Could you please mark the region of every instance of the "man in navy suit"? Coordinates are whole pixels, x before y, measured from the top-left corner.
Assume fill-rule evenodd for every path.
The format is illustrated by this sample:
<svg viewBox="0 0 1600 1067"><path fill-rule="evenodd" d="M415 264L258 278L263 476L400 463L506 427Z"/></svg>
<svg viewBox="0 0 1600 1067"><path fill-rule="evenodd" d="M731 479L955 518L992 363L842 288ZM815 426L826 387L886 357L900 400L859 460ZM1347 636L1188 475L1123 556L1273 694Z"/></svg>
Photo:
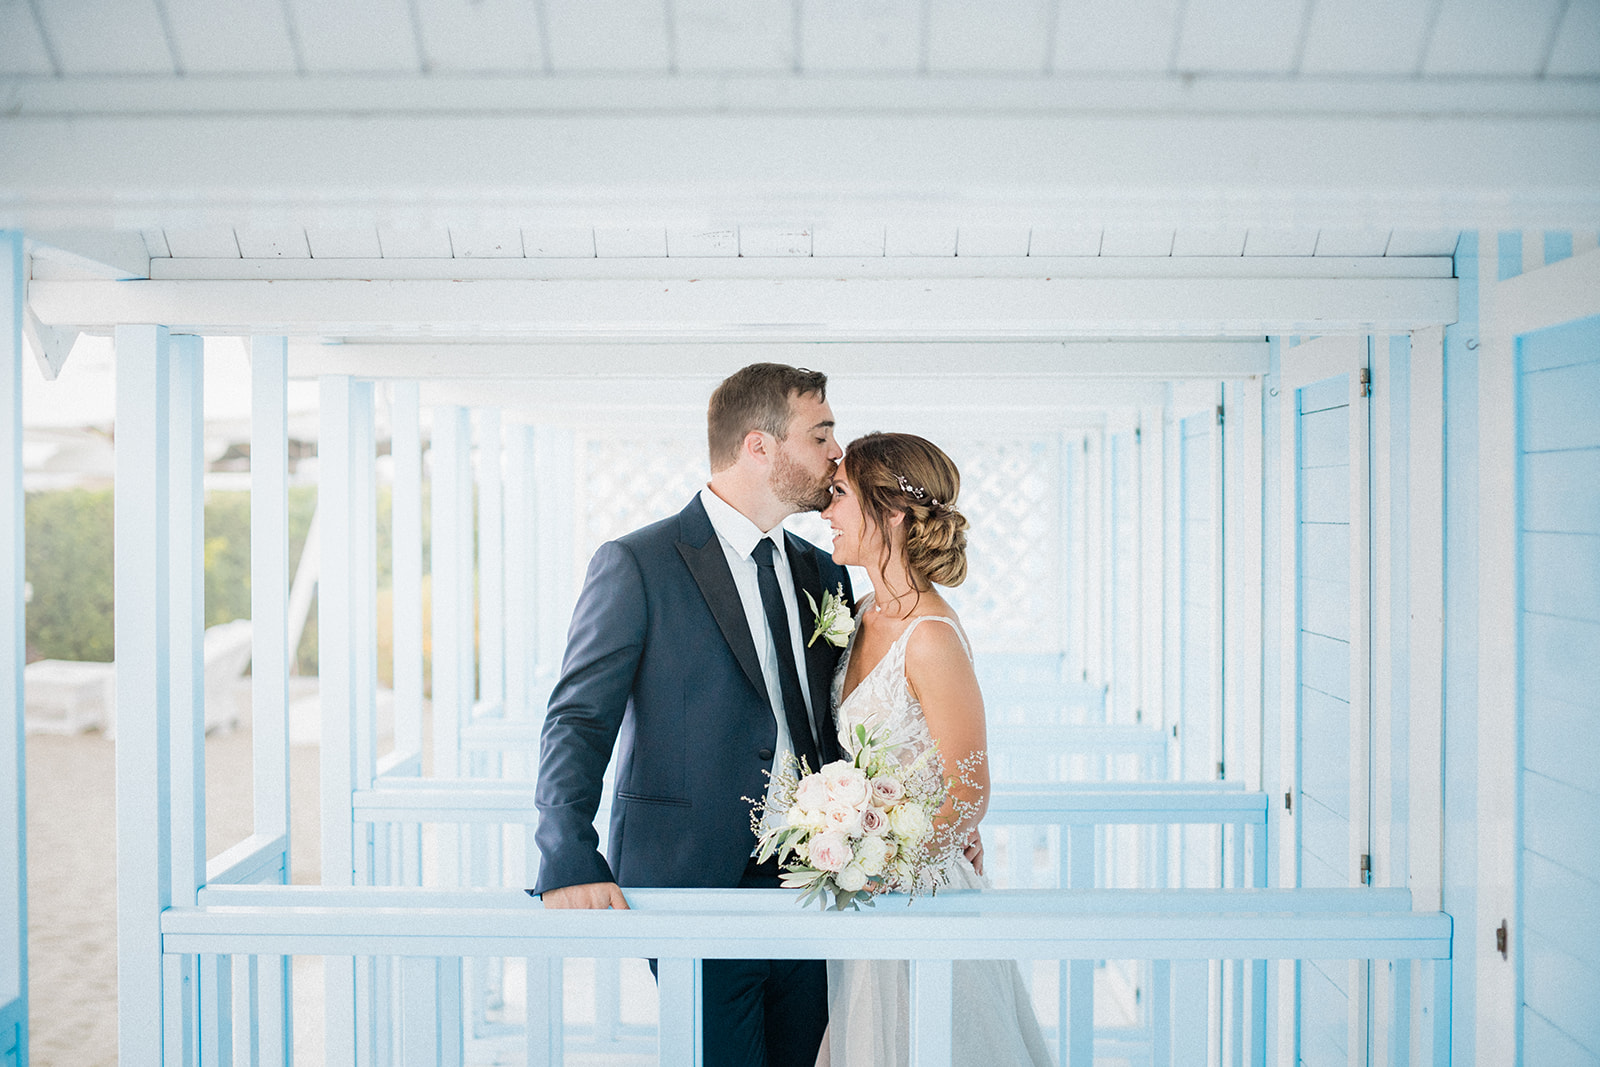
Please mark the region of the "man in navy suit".
<svg viewBox="0 0 1600 1067"><path fill-rule="evenodd" d="M545 720L537 795L541 865L536 891L550 908L627 908L620 886L776 888L778 865L756 863L748 799L768 793L767 772L792 751L814 768L841 757L828 693L839 650L823 640L806 647L816 621L805 594L820 604L825 592L849 591L849 577L827 554L781 528L787 515L825 507L840 456L823 374L776 364L754 364L730 376L714 392L707 412L711 482L678 514L603 545L594 556L574 613L564 661ZM823 961L706 961L703 966L705 1063L812 1066L826 1025L826 970ZM601 857L593 823L601 799L602 777L615 746L617 759L608 856Z"/></svg>

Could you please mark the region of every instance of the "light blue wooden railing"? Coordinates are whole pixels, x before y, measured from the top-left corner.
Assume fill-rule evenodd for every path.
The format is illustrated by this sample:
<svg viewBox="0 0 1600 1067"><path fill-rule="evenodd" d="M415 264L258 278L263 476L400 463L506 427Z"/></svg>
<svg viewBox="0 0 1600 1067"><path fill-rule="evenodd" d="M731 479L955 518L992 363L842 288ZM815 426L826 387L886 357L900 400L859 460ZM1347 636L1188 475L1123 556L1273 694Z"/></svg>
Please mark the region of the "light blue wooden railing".
<svg viewBox="0 0 1600 1067"><path fill-rule="evenodd" d="M700 1064L699 961L747 957L908 959L912 978L911 1026L913 1063L925 1067L950 1063L951 961L960 959L1087 960L1114 958L1169 961L1168 1013L1157 1021L1153 1063L1168 1067L1206 1062L1213 1007L1208 978L1210 960L1423 960L1422 1064L1448 1064L1451 922L1446 915L1412 913L1404 890L1028 891L949 892L897 907L891 897L863 914L801 911L786 891L640 890L629 892L630 912L547 912L517 890L366 889L281 886L219 886L202 889L197 907L168 909L161 918L164 953L215 958L238 969L238 960L264 957L268 969L292 954L389 960L398 980L397 1023L387 1062L434 1065L460 1062L459 998L461 959L490 956L528 960L526 1053L529 1066L562 1063L560 958L571 956L611 958L650 957L660 960L660 1063ZM1092 1049L1073 1041L1063 1062L1088 1065Z"/></svg>

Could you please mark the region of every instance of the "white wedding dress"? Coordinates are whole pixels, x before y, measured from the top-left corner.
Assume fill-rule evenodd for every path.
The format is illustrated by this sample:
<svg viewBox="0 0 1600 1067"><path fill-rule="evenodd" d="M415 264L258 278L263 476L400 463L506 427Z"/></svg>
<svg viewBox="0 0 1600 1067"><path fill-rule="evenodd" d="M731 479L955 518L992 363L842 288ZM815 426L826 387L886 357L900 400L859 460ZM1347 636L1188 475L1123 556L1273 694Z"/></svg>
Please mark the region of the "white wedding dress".
<svg viewBox="0 0 1600 1067"><path fill-rule="evenodd" d="M819 1067L907 1067L909 1060L909 966L904 960L829 960L829 1030L818 1060ZM1041 1067L1052 1063L1015 961L956 961L953 976L953 1062L960 1067ZM910 693L905 676L906 645L917 626L929 622L952 626L970 656L967 641L954 620L937 615L914 618L880 661L843 701L840 696L854 645L854 637L838 664L831 690L841 744L848 748L856 725L866 724L873 733L887 728L892 739L905 742L901 762L910 763L933 743L919 703ZM949 887L961 889L989 888L988 882L962 857L947 870ZM861 606L862 613L870 609L870 597Z"/></svg>

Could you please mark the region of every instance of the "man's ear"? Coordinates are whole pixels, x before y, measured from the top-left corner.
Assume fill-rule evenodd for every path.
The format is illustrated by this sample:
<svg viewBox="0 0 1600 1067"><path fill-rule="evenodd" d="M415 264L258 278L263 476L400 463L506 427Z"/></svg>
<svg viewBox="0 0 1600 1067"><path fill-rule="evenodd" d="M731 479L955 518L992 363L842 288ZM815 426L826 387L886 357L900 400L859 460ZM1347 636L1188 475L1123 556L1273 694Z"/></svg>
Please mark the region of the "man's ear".
<svg viewBox="0 0 1600 1067"><path fill-rule="evenodd" d="M758 430L749 430L743 439L741 451L763 462L769 458L767 435Z"/></svg>

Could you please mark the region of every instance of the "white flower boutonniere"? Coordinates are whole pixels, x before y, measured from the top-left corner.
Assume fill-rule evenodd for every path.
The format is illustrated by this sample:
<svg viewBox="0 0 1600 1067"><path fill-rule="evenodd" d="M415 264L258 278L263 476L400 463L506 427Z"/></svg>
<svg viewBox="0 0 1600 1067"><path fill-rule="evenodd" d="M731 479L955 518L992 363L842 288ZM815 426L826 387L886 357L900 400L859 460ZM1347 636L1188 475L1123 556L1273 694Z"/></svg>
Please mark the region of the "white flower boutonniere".
<svg viewBox="0 0 1600 1067"><path fill-rule="evenodd" d="M814 631L807 643L808 649L820 637L836 647L844 648L855 627L855 622L845 602L842 583L839 583L837 595L825 591L820 608L808 590L805 595L816 619Z"/></svg>

